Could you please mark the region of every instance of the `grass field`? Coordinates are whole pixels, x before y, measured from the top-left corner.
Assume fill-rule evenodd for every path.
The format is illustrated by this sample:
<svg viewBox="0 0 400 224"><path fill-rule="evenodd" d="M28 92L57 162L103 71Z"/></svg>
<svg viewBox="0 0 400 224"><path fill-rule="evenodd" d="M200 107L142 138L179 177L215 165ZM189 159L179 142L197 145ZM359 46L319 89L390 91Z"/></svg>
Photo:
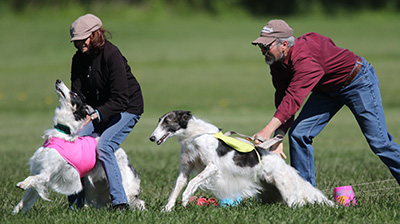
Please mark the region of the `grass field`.
<svg viewBox="0 0 400 224"><path fill-rule="evenodd" d="M258 36L264 24L271 18L223 17L188 16L184 17L164 15L153 17L129 8L110 11L96 9L95 13L102 18L104 25L113 35L111 41L119 47L128 60L142 87L145 101L145 111L140 122L122 145L140 175L143 191L140 197L146 201L148 211L123 213L86 208L76 212L68 211L66 197L51 193L52 203L39 201L31 212L12 216L11 212L24 193L14 186L29 174L28 159L44 141L41 137L44 130L52 126L51 118L58 99L54 91L54 81L59 78L69 84L70 62L75 49L69 42L69 25L85 11L78 9L69 9L61 11L37 10L19 14L5 13L0 15L1 40L0 45L0 154L0 223L234 223L399 223L400 190L386 167L369 149L351 113L344 107L314 142L315 151L317 187L332 199L334 186L353 185L358 205L350 208L327 208L309 205L302 208L291 209L280 204L270 205L260 205L251 199L245 200L240 206L232 208L190 206L186 208L178 207L170 214L160 213L161 208L165 205L179 170L179 145L173 138L159 147L147 140L156 125L158 117L171 110L178 109L190 110L196 115L217 125L227 131L234 130L250 135L260 130L273 115L273 88L270 82L269 72L258 49L249 43ZM331 37L337 45L347 48L364 57L374 65L379 77L387 122L390 133L400 142L400 120L399 116L400 102L398 95L400 83L398 68L400 60L400 22L400 16L381 13L365 13L327 18L310 16L284 18L295 30L296 36L312 31ZM211 197L210 193L198 191L197 196L206 195ZM289 154L285 139L285 154Z"/></svg>

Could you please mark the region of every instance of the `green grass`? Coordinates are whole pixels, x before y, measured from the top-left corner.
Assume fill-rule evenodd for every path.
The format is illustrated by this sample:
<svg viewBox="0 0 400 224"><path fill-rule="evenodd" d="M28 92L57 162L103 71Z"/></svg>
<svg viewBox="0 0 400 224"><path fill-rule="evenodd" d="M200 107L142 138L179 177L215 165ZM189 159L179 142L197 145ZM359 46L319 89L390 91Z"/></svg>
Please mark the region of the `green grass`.
<svg viewBox="0 0 400 224"><path fill-rule="evenodd" d="M103 19L104 26L114 34L111 41L119 47L128 60L142 87L145 101L145 113L131 134L122 145L140 175L143 191L140 197L146 201L148 212L130 212L122 213L86 208L78 212L67 211L67 197L51 193L52 202L39 201L31 212L12 216L11 212L24 193L14 186L29 174L28 159L44 141L41 137L43 131L52 125L51 118L58 101L54 89L54 81L59 78L69 84L70 61L75 50L69 42L69 27L72 21L85 11L73 8L60 11L37 10L17 14L7 13L0 15L1 42L0 67L0 183L0 223L181 223L394 223L399 220L400 192L384 164L371 152L350 112L346 109L341 110L314 142L318 186L328 197L333 198L333 187L345 185L353 185L357 200L357 206L350 208L330 208L308 205L303 208L291 209L280 204L270 205L260 205L250 198L237 207L228 209L191 206L185 209L179 206L170 214L160 213L161 208L165 205L179 171L179 145L173 138L159 147L147 140L160 116L169 110L180 109L191 110L194 114L217 125L225 130L234 130L250 135L260 130L273 115L273 88L270 81L269 71L256 47L251 46L250 42L258 36L261 28L270 18L227 18L196 16L183 17L166 15L153 17L130 8L107 11L95 8L95 13ZM400 33L399 15L379 13L367 13L333 18L311 16L283 18L294 28L296 36L312 31L332 37L336 44L349 49L364 57L373 64L379 75L388 128L398 142L400 136L399 99L397 95L400 82L398 71L400 56L398 37ZM359 184L389 179L392 181L363 185ZM197 191L196 196L206 195L213 196L206 192ZM285 139L285 153L289 155Z"/></svg>

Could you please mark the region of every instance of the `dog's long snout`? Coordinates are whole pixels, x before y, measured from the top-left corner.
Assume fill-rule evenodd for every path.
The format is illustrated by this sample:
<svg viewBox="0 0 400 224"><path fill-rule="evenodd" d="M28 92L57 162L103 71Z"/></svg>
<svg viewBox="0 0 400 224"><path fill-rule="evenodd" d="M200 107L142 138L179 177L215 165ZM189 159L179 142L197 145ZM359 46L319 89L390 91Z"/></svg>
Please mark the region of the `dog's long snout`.
<svg viewBox="0 0 400 224"><path fill-rule="evenodd" d="M148 139L153 142L156 141L156 137L154 136L152 136Z"/></svg>

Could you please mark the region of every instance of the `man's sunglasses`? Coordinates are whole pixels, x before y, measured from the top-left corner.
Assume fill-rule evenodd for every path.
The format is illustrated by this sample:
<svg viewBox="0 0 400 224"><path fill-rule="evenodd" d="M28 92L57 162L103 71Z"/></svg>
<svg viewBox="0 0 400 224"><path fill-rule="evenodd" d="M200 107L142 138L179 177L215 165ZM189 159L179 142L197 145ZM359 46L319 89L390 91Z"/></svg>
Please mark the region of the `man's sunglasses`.
<svg viewBox="0 0 400 224"><path fill-rule="evenodd" d="M268 51L270 50L272 45L276 40L273 41L269 44L268 45L261 43L259 43L257 44L259 48L263 50Z"/></svg>

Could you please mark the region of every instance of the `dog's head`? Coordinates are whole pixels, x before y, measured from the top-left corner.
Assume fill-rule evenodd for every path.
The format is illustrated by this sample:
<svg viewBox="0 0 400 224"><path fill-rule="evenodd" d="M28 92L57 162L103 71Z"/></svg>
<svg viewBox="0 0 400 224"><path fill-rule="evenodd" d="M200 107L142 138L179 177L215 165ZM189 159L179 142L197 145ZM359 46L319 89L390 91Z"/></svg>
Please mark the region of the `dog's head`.
<svg viewBox="0 0 400 224"><path fill-rule="evenodd" d="M184 111L178 110L180 111L172 111L165 114L160 118L159 117L159 122L156 128L152 134L149 141L156 142L158 146L159 145L163 143L166 139L175 135L180 131L187 128L188 123L192 116L190 111Z"/></svg>
<svg viewBox="0 0 400 224"><path fill-rule="evenodd" d="M67 134L74 135L81 129L84 123L84 119L88 114L88 107L84 101L84 97L81 95L71 91L61 80L57 80L55 84L55 92L57 93L59 101L59 106L56 108L55 113L53 120L55 127L59 129Z"/></svg>

